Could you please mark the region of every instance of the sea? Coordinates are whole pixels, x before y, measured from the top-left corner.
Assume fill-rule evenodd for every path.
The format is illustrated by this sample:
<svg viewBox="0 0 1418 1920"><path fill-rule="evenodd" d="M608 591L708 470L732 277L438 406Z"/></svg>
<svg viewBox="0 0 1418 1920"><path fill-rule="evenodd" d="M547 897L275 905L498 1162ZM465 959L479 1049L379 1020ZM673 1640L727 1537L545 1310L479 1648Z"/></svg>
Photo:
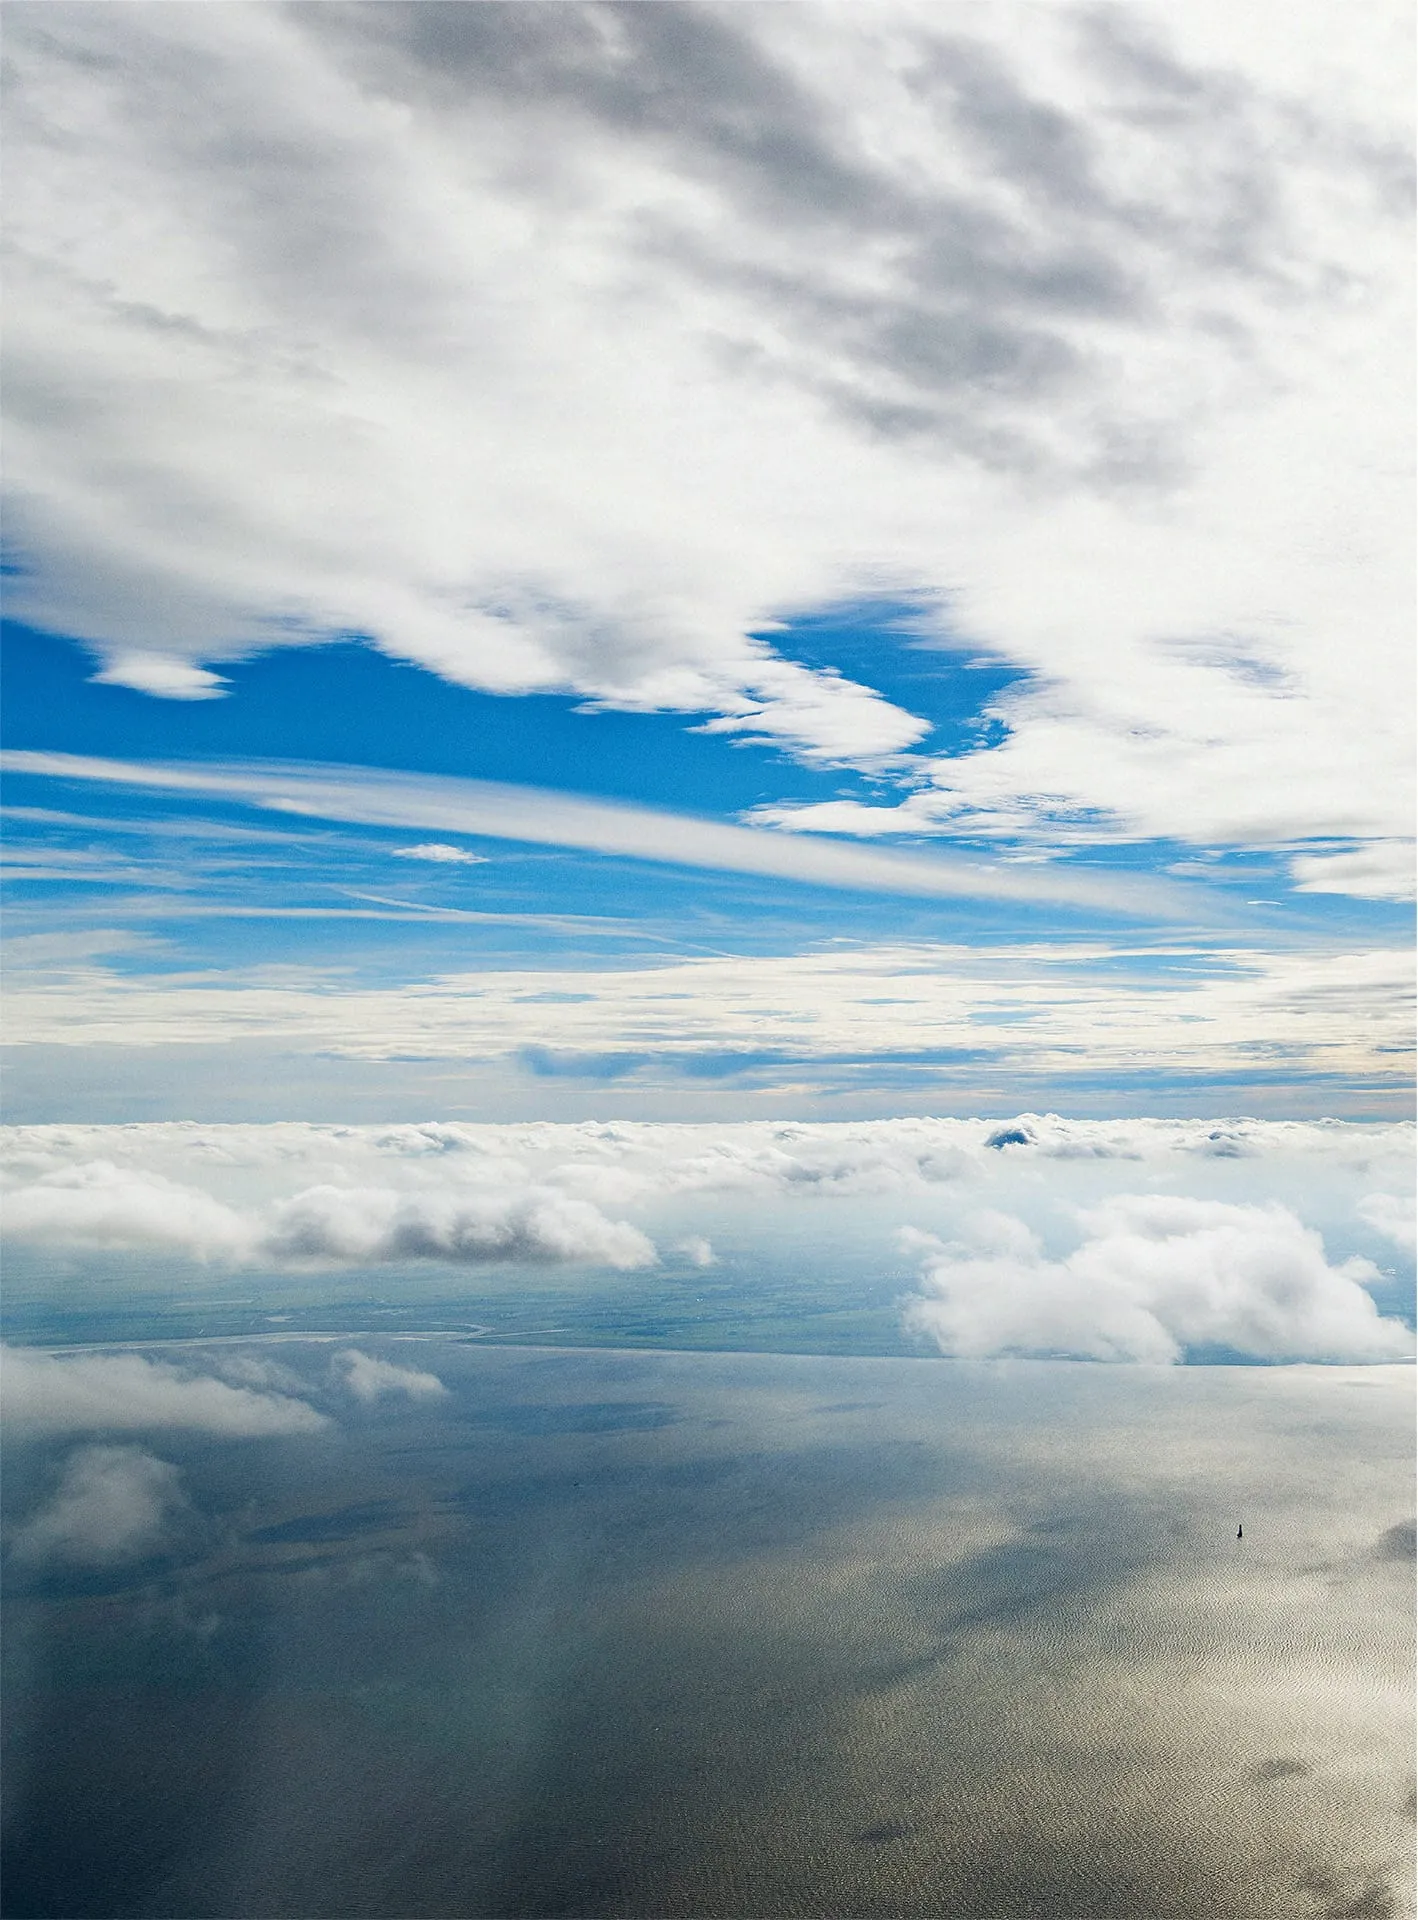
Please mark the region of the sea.
<svg viewBox="0 0 1418 1920"><path fill-rule="evenodd" d="M1413 1912L1413 1369L1405 1367L1168 1367L926 1357L489 1346L473 1332L347 1331L26 1348L27 1365L81 1368L6 1445L5 1915L235 1920L439 1916L948 1916L950 1920L1394 1920ZM114 1394L145 1404L117 1433Z"/></svg>

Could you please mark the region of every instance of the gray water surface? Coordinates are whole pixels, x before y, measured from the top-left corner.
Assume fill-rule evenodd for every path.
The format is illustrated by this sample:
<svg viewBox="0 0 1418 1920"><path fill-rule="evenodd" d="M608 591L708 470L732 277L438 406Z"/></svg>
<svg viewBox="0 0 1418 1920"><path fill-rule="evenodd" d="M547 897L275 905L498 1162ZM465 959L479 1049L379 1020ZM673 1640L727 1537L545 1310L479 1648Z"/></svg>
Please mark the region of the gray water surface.
<svg viewBox="0 0 1418 1920"><path fill-rule="evenodd" d="M157 1431L120 1436L181 1476L160 1540L141 1556L91 1560L32 1546L75 1451L115 1437L73 1430L10 1445L5 1494L15 1540L7 1585L8 1916L946 1915L966 1920L1295 1916L1389 1920L1412 1911L1412 1372L1402 1368L1184 1368L483 1348L449 1340L362 1340L360 1351L438 1376L447 1394L358 1401L341 1386L328 1343L240 1344L329 1416L323 1431L262 1439ZM184 1369L231 1372L237 1348L182 1350Z"/></svg>

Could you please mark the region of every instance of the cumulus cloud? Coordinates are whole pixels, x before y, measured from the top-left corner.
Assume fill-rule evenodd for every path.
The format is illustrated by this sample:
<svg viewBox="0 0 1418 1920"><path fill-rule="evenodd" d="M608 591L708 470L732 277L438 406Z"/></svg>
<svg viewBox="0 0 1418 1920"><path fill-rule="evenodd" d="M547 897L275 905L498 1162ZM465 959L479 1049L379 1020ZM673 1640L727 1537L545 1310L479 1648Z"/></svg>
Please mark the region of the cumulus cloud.
<svg viewBox="0 0 1418 1920"><path fill-rule="evenodd" d="M905 1324L951 1354L972 1357L1011 1353L1174 1364L1190 1349L1222 1348L1259 1359L1367 1362L1402 1359L1413 1352L1413 1335L1399 1320L1380 1317L1364 1286L1380 1277L1373 1264L1357 1256L1332 1266L1319 1236L1282 1205L1256 1206L1157 1194L1122 1194L1079 1216L1087 1237L1066 1259L1047 1259L1036 1235L1019 1220L993 1213L976 1216L965 1237L950 1244L908 1229L902 1249L920 1256L921 1293L906 1303Z"/></svg>
<svg viewBox="0 0 1418 1920"><path fill-rule="evenodd" d="M1126 834L1354 848L1300 881L1376 891L1363 846L1411 832L1402 635L1408 508L1399 475L1408 335L1402 150L1409 114L1388 9L1295 3L1286 36L1250 34L1229 9L1071 6L54 8L18 10L8 36L12 262L7 379L18 615L88 641L109 681L188 700L221 693L213 661L347 633L459 683L504 693L563 690L601 706L695 714L717 730L902 774L912 791L891 830ZM1025 679L997 708L999 745L932 758L924 720L860 682L775 645L787 615L887 585L927 594L956 634L1020 667Z"/></svg>
<svg viewBox="0 0 1418 1920"><path fill-rule="evenodd" d="M486 858L467 849L442 842L427 842L391 850L395 857L417 860L435 864L475 864L484 863Z"/></svg>
<svg viewBox="0 0 1418 1920"><path fill-rule="evenodd" d="M536 1186L519 1163L500 1159L480 1167L470 1186L461 1167L445 1189L408 1191L374 1184L321 1183L245 1208L230 1207L204 1190L149 1169L98 1159L46 1167L37 1178L13 1180L6 1195L4 1228L11 1242L84 1251L151 1251L231 1264L374 1264L426 1259L462 1264L592 1264L630 1270L655 1264L654 1245L630 1222L609 1219L593 1202L555 1186Z"/></svg>
<svg viewBox="0 0 1418 1920"><path fill-rule="evenodd" d="M163 1548L171 1519L185 1504L179 1469L138 1447L93 1445L76 1450L67 1460L55 1494L17 1532L11 1545L14 1558L31 1565L57 1562L98 1567L143 1557Z"/></svg>
<svg viewBox="0 0 1418 1920"><path fill-rule="evenodd" d="M1401 1196L1385 1192L1376 1192L1364 1196L1358 1203L1357 1211L1365 1222L1405 1251L1413 1253L1418 1242L1418 1225L1415 1221L1415 1202L1412 1194Z"/></svg>
<svg viewBox="0 0 1418 1920"><path fill-rule="evenodd" d="M443 1260L461 1264L512 1263L534 1264L579 1263L631 1270L655 1264L655 1249L645 1235L627 1221L611 1221L592 1204L552 1190L534 1190L509 1196L463 1196L453 1192L401 1192L388 1188L349 1188L326 1185L311 1188L278 1205L262 1251L279 1260L349 1263Z"/></svg>
<svg viewBox="0 0 1418 1920"><path fill-rule="evenodd" d="M335 1356L333 1363L348 1391L364 1404L372 1404L385 1395L396 1394L415 1400L444 1397L448 1390L442 1381L433 1373L399 1366L353 1349L342 1351Z"/></svg>
<svg viewBox="0 0 1418 1920"><path fill-rule="evenodd" d="M5 1230L15 1238L43 1244L83 1247L175 1250L199 1257L238 1256L249 1248L251 1230L238 1214L198 1189L173 1181L158 1173L119 1166L108 1160L96 1159L49 1170L31 1184L14 1188L5 1199Z"/></svg>
<svg viewBox="0 0 1418 1920"><path fill-rule="evenodd" d="M703 1236L696 1235L677 1242L672 1250L689 1264L697 1268L706 1269L716 1264L716 1258L711 1241Z"/></svg>
<svg viewBox="0 0 1418 1920"><path fill-rule="evenodd" d="M1191 1347L1223 1347L1265 1358L1387 1358L1404 1349L1402 1329L1376 1317L1365 1290L1377 1269L1348 1255L1370 1247L1358 1221L1401 1242L1414 1132L1410 1125L1137 1119L1081 1121L1035 1112L1011 1122L921 1118L855 1122L317 1125L47 1126L0 1131L0 1176L17 1195L65 1193L65 1172L102 1162L107 1193L130 1177L139 1191L205 1197L223 1225L219 1257L270 1271L434 1263L463 1268L572 1266L641 1273L655 1266L657 1242L672 1263L706 1267L752 1223L779 1254L830 1226L851 1261L877 1261L907 1205L932 1232L909 1249L925 1275L912 1315L915 1327L957 1351L1053 1351L1166 1360ZM236 1354L203 1366L220 1379L194 1380L135 1355L55 1360L21 1354L11 1414L93 1428L214 1422L234 1430L312 1420L293 1375ZM84 1218L66 1241L62 1214L45 1213L42 1246L86 1255L97 1245ZM169 1225L158 1239L103 1240L102 1247L185 1249ZM1082 1217L1085 1242L1066 1254L1068 1224ZM185 1250L210 1260L215 1245L198 1234ZM183 1218L205 1218L182 1198Z"/></svg>
<svg viewBox="0 0 1418 1920"><path fill-rule="evenodd" d="M328 1420L305 1401L286 1394L257 1391L133 1353L55 1355L8 1346L0 1351L4 1422L14 1431L30 1434L186 1430L230 1438L253 1438L320 1431Z"/></svg>

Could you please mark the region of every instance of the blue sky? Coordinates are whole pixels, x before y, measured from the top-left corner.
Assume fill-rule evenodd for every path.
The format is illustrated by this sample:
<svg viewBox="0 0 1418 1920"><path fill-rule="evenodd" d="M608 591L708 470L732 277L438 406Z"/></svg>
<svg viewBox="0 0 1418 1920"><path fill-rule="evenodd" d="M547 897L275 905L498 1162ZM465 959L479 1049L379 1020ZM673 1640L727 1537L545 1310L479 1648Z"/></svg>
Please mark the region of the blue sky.
<svg viewBox="0 0 1418 1920"><path fill-rule="evenodd" d="M1281 49L1220 9L1029 10L71 8L12 8L9 610L4 642L10 1117L19 1120L878 1116L1023 1112L1397 1116L1408 1109L1412 859L1407 434L1393 396L1408 368L1401 15L1326 11Z"/></svg>

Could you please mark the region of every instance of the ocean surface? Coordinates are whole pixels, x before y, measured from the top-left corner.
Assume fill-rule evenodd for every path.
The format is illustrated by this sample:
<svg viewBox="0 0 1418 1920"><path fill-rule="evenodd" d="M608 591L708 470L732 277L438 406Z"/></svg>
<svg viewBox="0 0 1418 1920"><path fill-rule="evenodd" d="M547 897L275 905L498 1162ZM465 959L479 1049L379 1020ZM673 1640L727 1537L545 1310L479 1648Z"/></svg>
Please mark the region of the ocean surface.
<svg viewBox="0 0 1418 1920"><path fill-rule="evenodd" d="M7 1446L6 1914L12 1916L887 1916L1393 1920L1412 1911L1413 1375L1409 1367L1167 1368L913 1358L488 1347L464 1338L340 1336L72 1351L52 1364L124 1360ZM191 1388L310 1409L306 1431L242 1432L229 1400L197 1431L158 1396L123 1432L93 1430L114 1381L145 1392L176 1369ZM128 1517L89 1497L95 1485L148 1494Z"/></svg>

